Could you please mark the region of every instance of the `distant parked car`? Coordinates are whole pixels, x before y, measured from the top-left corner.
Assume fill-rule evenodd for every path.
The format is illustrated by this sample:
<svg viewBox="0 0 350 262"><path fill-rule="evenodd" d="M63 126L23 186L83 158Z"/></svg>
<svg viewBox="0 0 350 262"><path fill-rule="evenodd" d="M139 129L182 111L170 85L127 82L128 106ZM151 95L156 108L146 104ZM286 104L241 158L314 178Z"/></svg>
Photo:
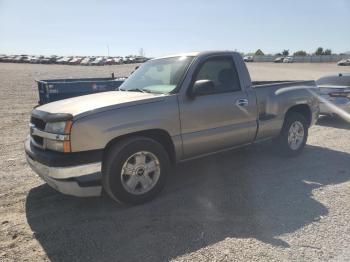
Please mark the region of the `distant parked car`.
<svg viewBox="0 0 350 262"><path fill-rule="evenodd" d="M130 64L135 63L135 57L131 56L125 56L123 60L125 64Z"/></svg>
<svg viewBox="0 0 350 262"><path fill-rule="evenodd" d="M115 64L122 64L123 62L123 58L121 57L114 57L113 59Z"/></svg>
<svg viewBox="0 0 350 262"><path fill-rule="evenodd" d="M96 65L94 66L98 65L96 66L104 65L105 59L102 57L97 57L93 62L92 60L91 65Z"/></svg>
<svg viewBox="0 0 350 262"><path fill-rule="evenodd" d="M4 59L3 57L3 61L8 63L16 61L15 60L16 56L15 55L9 55L11 56L6 56Z"/></svg>
<svg viewBox="0 0 350 262"><path fill-rule="evenodd" d="M245 61L243 62L254 62L253 56L244 56L243 60Z"/></svg>
<svg viewBox="0 0 350 262"><path fill-rule="evenodd" d="M339 74L337 75L333 75L320 78L316 82L320 90L321 99L320 104L320 114L327 115L341 115L345 112L350 115L350 74Z"/></svg>
<svg viewBox="0 0 350 262"><path fill-rule="evenodd" d="M81 57L74 57L67 63L71 65L76 65L80 64L80 62L84 59Z"/></svg>
<svg viewBox="0 0 350 262"><path fill-rule="evenodd" d="M61 58L61 57L54 55L53 55L48 58L50 58L50 62L54 64L58 62L56 61Z"/></svg>
<svg viewBox="0 0 350 262"><path fill-rule="evenodd" d="M30 63L31 56L25 56L22 61L24 63Z"/></svg>
<svg viewBox="0 0 350 262"><path fill-rule="evenodd" d="M34 65L34 63L38 63L39 59L40 58L36 56L33 56L29 57L29 63L33 63Z"/></svg>
<svg viewBox="0 0 350 262"><path fill-rule="evenodd" d="M283 63L293 63L294 60L293 57L289 56L283 59Z"/></svg>
<svg viewBox="0 0 350 262"><path fill-rule="evenodd" d="M80 63L80 65L85 65L86 66L90 64L92 60L92 58L90 57L86 57L82 59Z"/></svg>
<svg viewBox="0 0 350 262"><path fill-rule="evenodd" d="M284 61L285 57L278 57L272 62L277 63L282 63Z"/></svg>
<svg viewBox="0 0 350 262"><path fill-rule="evenodd" d="M15 56L13 60L13 62L18 63L22 63L25 58L25 56L19 55L17 56Z"/></svg>
<svg viewBox="0 0 350 262"><path fill-rule="evenodd" d="M142 56L138 56L134 58L134 62L137 63L143 63L149 60L148 58Z"/></svg>
<svg viewBox="0 0 350 262"><path fill-rule="evenodd" d="M73 58L71 57L63 57L55 62L59 63L57 64L66 64Z"/></svg>
<svg viewBox="0 0 350 262"><path fill-rule="evenodd" d="M62 64L65 57L62 57L58 59L56 61L57 64Z"/></svg>
<svg viewBox="0 0 350 262"><path fill-rule="evenodd" d="M350 59L344 59L340 61L336 64L339 66L350 66Z"/></svg>
<svg viewBox="0 0 350 262"><path fill-rule="evenodd" d="M114 59L110 57L109 57L105 60L105 64L108 65L114 65L115 63Z"/></svg>
<svg viewBox="0 0 350 262"><path fill-rule="evenodd" d="M51 64L56 62L56 59L54 57L42 56L40 57L38 62L42 64Z"/></svg>

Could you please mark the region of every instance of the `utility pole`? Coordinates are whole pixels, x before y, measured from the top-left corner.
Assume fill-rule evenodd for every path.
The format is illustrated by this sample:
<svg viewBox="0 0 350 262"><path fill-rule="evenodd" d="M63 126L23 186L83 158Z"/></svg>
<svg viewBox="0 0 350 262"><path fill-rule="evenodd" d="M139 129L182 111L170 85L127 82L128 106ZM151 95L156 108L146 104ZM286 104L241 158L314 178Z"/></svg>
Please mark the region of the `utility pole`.
<svg viewBox="0 0 350 262"><path fill-rule="evenodd" d="M109 46L107 43L107 52L109 58L110 53Z"/></svg>
<svg viewBox="0 0 350 262"><path fill-rule="evenodd" d="M142 48L140 48L139 51L139 56L144 57L145 55L144 49Z"/></svg>

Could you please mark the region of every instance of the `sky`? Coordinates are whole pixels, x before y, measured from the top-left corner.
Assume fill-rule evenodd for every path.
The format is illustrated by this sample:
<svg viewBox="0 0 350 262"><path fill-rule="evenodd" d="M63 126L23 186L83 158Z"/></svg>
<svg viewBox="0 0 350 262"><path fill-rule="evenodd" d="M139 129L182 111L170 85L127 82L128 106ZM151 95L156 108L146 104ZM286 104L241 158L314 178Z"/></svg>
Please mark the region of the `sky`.
<svg viewBox="0 0 350 262"><path fill-rule="evenodd" d="M209 50L237 50L241 52L253 52L260 48L266 53L277 53L287 48L292 52L299 50L313 52L320 46L330 49L334 52L350 52L350 0L203 0L178 0L170 1L148 0L144 1L134 0L94 0L0 0L0 54L67 55L108 55L108 48L110 56L137 54L142 47L147 57L152 57L181 52Z"/></svg>

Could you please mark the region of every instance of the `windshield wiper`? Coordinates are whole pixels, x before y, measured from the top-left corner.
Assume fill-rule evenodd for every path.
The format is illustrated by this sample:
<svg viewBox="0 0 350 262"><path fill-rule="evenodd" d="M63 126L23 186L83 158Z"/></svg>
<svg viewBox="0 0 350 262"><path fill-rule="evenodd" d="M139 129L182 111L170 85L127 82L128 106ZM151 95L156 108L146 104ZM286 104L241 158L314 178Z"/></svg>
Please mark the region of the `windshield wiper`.
<svg viewBox="0 0 350 262"><path fill-rule="evenodd" d="M120 91L124 91L137 92L148 93L152 93L150 90L138 88L134 88L132 89L119 89Z"/></svg>

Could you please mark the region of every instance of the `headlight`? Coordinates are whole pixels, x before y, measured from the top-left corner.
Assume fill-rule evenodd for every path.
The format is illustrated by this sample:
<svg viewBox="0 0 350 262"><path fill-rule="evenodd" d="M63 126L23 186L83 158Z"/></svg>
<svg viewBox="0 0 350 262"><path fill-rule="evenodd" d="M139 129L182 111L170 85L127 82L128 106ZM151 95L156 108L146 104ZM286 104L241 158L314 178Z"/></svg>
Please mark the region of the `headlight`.
<svg viewBox="0 0 350 262"><path fill-rule="evenodd" d="M65 132L66 126L68 122L64 122L66 121L62 122L50 122L46 124L45 131L48 132L56 134L65 134Z"/></svg>
<svg viewBox="0 0 350 262"><path fill-rule="evenodd" d="M46 124L45 131L52 134L51 136L44 139L44 147L51 150L55 151L64 152L71 152L70 134L72 125L72 121L69 121L65 122L49 122ZM51 137L53 135L57 135L52 138Z"/></svg>

